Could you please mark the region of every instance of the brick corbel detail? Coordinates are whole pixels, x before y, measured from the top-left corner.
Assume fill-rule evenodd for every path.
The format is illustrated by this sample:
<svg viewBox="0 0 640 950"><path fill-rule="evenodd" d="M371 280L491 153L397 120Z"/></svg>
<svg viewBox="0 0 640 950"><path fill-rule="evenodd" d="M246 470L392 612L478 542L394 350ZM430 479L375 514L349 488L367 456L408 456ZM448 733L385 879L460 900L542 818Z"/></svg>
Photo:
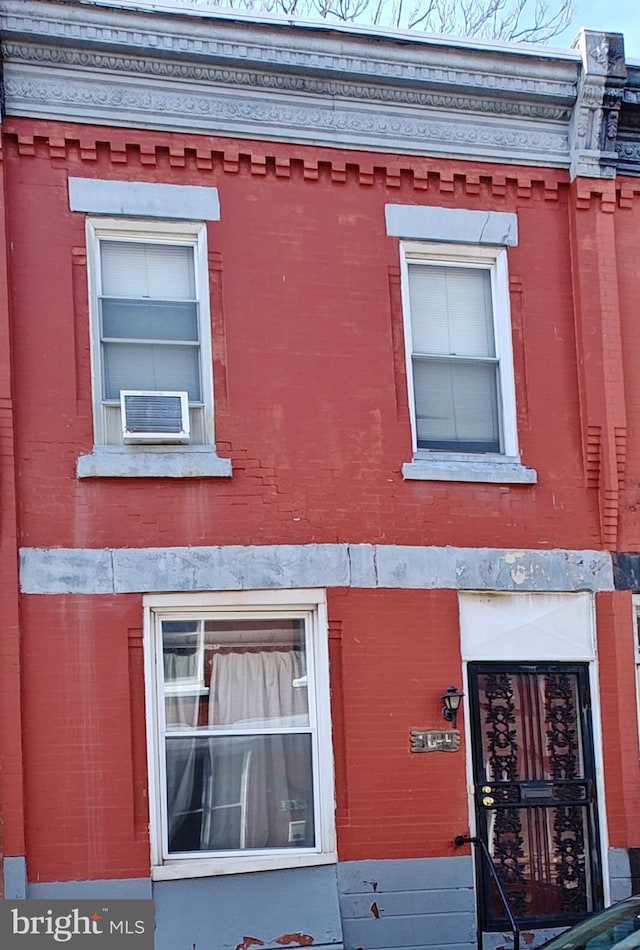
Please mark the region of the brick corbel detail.
<svg viewBox="0 0 640 950"><path fill-rule="evenodd" d="M217 176L247 173L253 176L287 179L299 175L309 181L327 180L334 184L356 183L367 188L377 184L396 191L430 192L452 200L486 194L494 198L505 197L510 191L521 200L530 199L534 189L540 190L546 201L558 201L560 187L569 179L565 172L552 169L535 169L477 163L414 156L340 151L327 147L288 144L275 146L269 143L181 133L167 133L115 128L88 128L50 121L11 117L2 128L5 141L22 157L48 156L53 165L79 161L98 177L104 161L117 171L127 166L127 176L144 177L145 171L156 167L172 169L176 176L211 171Z"/></svg>
<svg viewBox="0 0 640 950"><path fill-rule="evenodd" d="M620 492L623 486L626 450L626 409L623 382L622 344L615 241L616 192L614 181L578 179L571 185L570 218L572 272L575 312L582 438L586 485L598 489L601 542L615 551L617 543Z"/></svg>

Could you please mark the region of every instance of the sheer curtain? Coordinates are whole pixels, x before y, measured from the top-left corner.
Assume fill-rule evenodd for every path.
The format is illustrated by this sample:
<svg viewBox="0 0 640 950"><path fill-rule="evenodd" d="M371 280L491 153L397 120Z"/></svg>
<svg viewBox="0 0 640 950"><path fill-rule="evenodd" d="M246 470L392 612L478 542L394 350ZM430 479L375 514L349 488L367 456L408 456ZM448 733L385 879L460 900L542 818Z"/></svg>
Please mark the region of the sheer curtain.
<svg viewBox="0 0 640 950"><path fill-rule="evenodd" d="M172 738L167 748L166 762L167 776L168 826L170 844L179 837L184 824L193 813L197 757L196 738L186 737L182 739ZM200 696L195 694L178 693L165 696L165 712L167 727L170 732L178 731L183 727L192 728L197 725ZM176 657L175 661L179 665L181 673L188 674L192 668L186 662L191 657Z"/></svg>
<svg viewBox="0 0 640 950"><path fill-rule="evenodd" d="M214 657L210 683L209 728L257 730L250 734L208 737L203 780L203 817L200 846L204 850L286 847L309 843L313 836L312 815L311 751L309 734L276 731L308 726L307 694L303 656L299 650L219 651Z"/></svg>

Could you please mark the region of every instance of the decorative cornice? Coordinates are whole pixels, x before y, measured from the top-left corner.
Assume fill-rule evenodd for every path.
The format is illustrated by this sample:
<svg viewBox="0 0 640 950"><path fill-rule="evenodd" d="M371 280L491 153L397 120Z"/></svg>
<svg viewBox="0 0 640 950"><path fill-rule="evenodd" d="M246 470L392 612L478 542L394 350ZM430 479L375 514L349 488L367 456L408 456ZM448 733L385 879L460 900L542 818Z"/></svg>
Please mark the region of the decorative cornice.
<svg viewBox="0 0 640 950"><path fill-rule="evenodd" d="M244 87L319 96L359 99L369 102L399 103L439 109L473 111L563 122L568 121L571 115L570 103L563 105L547 101L530 101L526 99L500 99L476 93L476 86L468 87L460 76L460 91L446 92L446 86L439 88L435 78L433 92L417 86L391 86L362 81L269 73L238 67L234 68L170 62L145 56L120 56L95 52L90 57L90 68L108 73L140 74L168 79L225 86ZM87 54L71 49L47 48L6 43L4 47L5 56L16 63L67 67L84 69L89 65Z"/></svg>
<svg viewBox="0 0 640 950"><path fill-rule="evenodd" d="M583 60L583 70L581 74L571 127L571 177L588 177L615 178L617 165L616 142L619 116L626 76L623 35L616 33L598 33L583 30L579 39L579 45Z"/></svg>
<svg viewBox="0 0 640 950"><path fill-rule="evenodd" d="M640 70L625 65L622 35L582 31L577 52L510 46L495 47L412 34L380 34L354 29L237 18L230 14L170 12L79 0L2 0L0 16L7 116L75 121L87 124L156 129L377 151L570 169L573 176L614 178L618 166L628 174L640 174L636 142L640 136L630 121L640 108Z"/></svg>
<svg viewBox="0 0 640 950"><path fill-rule="evenodd" d="M628 70L627 84L624 89L618 129L616 148L618 155L618 169L621 173L629 175L640 175L640 67L631 66Z"/></svg>
<svg viewBox="0 0 640 950"><path fill-rule="evenodd" d="M524 120L501 123L477 116L462 123L460 113L450 109L417 111L388 106L383 110L353 103L342 109L331 100L299 96L288 100L281 94L262 92L258 97L226 85L180 90L143 86L114 78L82 81L32 77L17 70L8 74L5 83L9 112L46 118L63 115L76 121L138 127L142 126L301 142L307 141L366 149L477 158L540 165L565 166L569 140L560 125L531 124Z"/></svg>
<svg viewBox="0 0 640 950"><path fill-rule="evenodd" d="M4 0L0 20L5 36L28 39L29 45L40 43L53 49L78 48L86 57L103 50L169 59L182 63L187 71L199 64L251 65L282 75L296 73L358 78L367 82L425 84L436 87L484 90L490 95L508 95L569 102L573 99L578 63L566 55L543 59L518 46L498 50L428 41L417 34L410 40L402 36L366 36L336 32L330 29L309 31L298 25L276 22L268 24L211 17L194 19L176 14L86 6L78 2L55 3L38 0Z"/></svg>
<svg viewBox="0 0 640 950"><path fill-rule="evenodd" d="M502 163L567 167L569 151L567 133L580 63L570 54L538 57L516 47L502 50L333 31L210 17L202 18L83 4L77 1L44 3L40 0L4 0L0 14L5 60L6 115L71 120L93 124L153 128L374 150L488 160Z"/></svg>

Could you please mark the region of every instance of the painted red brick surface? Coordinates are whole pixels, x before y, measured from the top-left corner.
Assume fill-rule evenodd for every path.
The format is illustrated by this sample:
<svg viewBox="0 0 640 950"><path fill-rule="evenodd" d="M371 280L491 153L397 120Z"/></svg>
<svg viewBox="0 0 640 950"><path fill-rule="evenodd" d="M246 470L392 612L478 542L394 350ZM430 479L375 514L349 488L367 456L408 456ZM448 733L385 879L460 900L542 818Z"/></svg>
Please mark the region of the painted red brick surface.
<svg viewBox="0 0 640 950"><path fill-rule="evenodd" d="M17 551L18 543L14 409L12 380L8 258L8 236L6 228L0 228L0 601L3 618L3 633L0 639L0 783L0 871L3 857L24 853L24 814L20 666L20 641ZM0 146L0 222L3 221L7 190L4 164Z"/></svg>
<svg viewBox="0 0 640 950"><path fill-rule="evenodd" d="M22 854L22 787L16 751L23 748L27 771L24 799L29 875L34 882L148 876L149 851L140 596L22 596L21 607L24 736L20 747L15 546L86 548L337 542L506 548L639 549L640 411L634 389L640 337L636 316L638 196L627 186L624 202L611 183L569 185L566 172L145 132L10 119L4 125L13 387L9 388L6 358L0 355L0 415L3 458L3 575L14 594L6 613L3 709L12 725L3 731L3 786L3 819L18 831L4 837L5 854ZM93 446L84 215L69 212L68 176L216 186L220 194L221 221L208 225L218 452L233 462L232 479L76 479L76 460ZM450 855L454 835L467 832L469 810L464 755L410 754L410 728L440 728L439 696L449 683L461 683L457 602L455 591L332 590L328 593L339 856L342 860ZM400 466L411 458L397 240L386 236L384 208L388 202L515 212L520 242L508 251L519 437L523 463L539 472L536 486L404 481ZM632 615L629 594L599 597L600 675L607 798L612 846L640 846L639 793ZM8 340L8 319L0 312L1 341Z"/></svg>
<svg viewBox="0 0 640 950"><path fill-rule="evenodd" d="M599 667L602 726L604 741L604 775L610 844L614 847L640 847L640 763L638 755L637 711L637 686L635 670L633 637L625 635L632 611L631 595L626 592L602 593L597 598L597 622L599 646Z"/></svg>
<svg viewBox="0 0 640 950"><path fill-rule="evenodd" d="M590 548L600 546L597 492L585 488L569 248L569 192L564 173L487 167L451 162L211 140L85 128L12 120L7 127L7 173L12 183L8 218L13 237L13 291L22 544L33 546L90 546L371 541L408 544ZM221 222L209 224L209 247L221 269L213 271L214 335L216 342L216 433L220 454L232 458L234 473L231 480L158 482L151 491L137 480L76 480L75 459L92 448L89 348L84 249L84 215L68 211L68 175L214 185L220 190ZM519 432L523 462L540 473L536 487L404 482L400 466L412 456L398 288L398 242L385 234L384 206L391 201L516 212L519 221L520 245L509 250ZM56 243L43 222L56 221Z"/></svg>
<svg viewBox="0 0 640 950"><path fill-rule="evenodd" d="M144 680L141 665L141 604L139 596L95 597L25 597L22 605L24 694L30 698L25 706L24 753L27 764L25 793L27 849L31 879L44 881L149 876L148 810L144 726Z"/></svg>
<svg viewBox="0 0 640 950"><path fill-rule="evenodd" d="M339 784L346 787L346 800L338 816L339 856L341 860L435 856L453 853L453 837L469 831L464 754L437 753L410 753L410 729L442 729L447 726L441 715L443 684L460 683L461 665L457 633L458 617L457 594L453 591L350 591L333 592L329 601L330 616L341 624L341 683L332 682L335 751ZM457 726L464 731L464 721L461 713ZM336 711L342 727L335 729Z"/></svg>

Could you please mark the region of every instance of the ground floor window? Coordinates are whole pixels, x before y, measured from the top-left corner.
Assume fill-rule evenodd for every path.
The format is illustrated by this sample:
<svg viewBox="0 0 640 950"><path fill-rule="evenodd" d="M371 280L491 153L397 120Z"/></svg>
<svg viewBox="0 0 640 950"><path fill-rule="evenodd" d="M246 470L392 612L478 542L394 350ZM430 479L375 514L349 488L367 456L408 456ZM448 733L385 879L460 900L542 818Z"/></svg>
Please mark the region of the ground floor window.
<svg viewBox="0 0 640 950"><path fill-rule="evenodd" d="M147 663L150 721L150 761L156 865L216 861L216 870L224 870L225 859L235 865L258 855L281 866L334 852L332 767L329 714L326 614L323 594L317 590L147 597Z"/></svg>

